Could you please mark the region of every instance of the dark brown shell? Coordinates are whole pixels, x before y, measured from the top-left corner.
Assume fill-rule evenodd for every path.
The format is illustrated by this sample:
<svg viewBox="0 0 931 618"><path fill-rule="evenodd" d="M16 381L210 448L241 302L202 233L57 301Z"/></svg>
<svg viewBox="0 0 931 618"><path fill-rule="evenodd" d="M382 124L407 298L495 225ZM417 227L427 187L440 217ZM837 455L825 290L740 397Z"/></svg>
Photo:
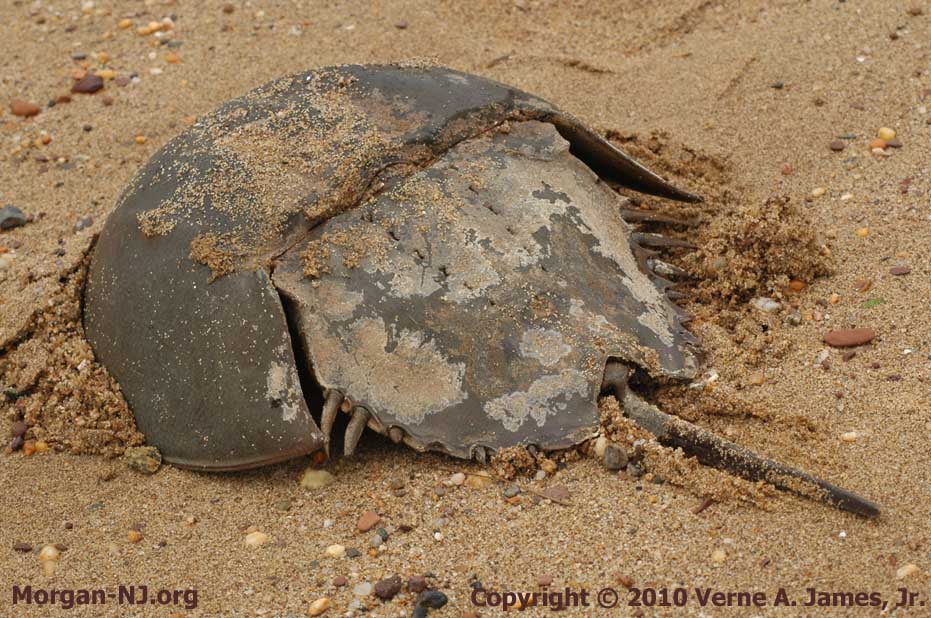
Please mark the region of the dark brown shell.
<svg viewBox="0 0 931 618"><path fill-rule="evenodd" d="M520 443L556 448L581 441L598 425L594 401L606 357L618 356L659 375L690 377L696 364L675 309L637 266L627 228L616 210L622 201L603 181L671 198L693 200L548 103L505 85L444 68L408 66L348 66L314 71L277 80L221 107L161 149L139 173L108 220L95 249L86 287L85 327L96 353L118 380L142 430L170 462L191 467L230 469L259 465L320 449L324 440L311 415L320 405L315 383L341 391L371 411L373 428L400 427L412 445L467 456L476 444L496 449ZM297 348L308 371L302 387L279 291L301 339ZM417 271L434 285L397 293L396 275ZM498 278L493 284L464 289L485 277ZM391 361L407 349L406 365Z"/></svg>

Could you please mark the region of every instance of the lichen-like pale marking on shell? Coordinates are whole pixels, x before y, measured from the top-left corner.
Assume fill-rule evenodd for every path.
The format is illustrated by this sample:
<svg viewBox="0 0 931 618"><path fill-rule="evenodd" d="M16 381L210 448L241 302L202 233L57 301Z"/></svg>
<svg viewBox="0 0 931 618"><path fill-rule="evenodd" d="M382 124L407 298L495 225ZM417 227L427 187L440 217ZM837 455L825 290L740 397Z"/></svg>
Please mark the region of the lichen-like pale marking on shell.
<svg viewBox="0 0 931 618"><path fill-rule="evenodd" d="M332 356L321 360L317 365L322 384L342 384L357 400L365 402L377 410L390 410L396 418L410 424L418 424L427 416L462 402L467 396L462 387L465 365L448 361L438 348L435 342L422 332L404 329L390 333L382 317L364 317L347 324L343 340L355 342L352 350L345 350L338 342L325 348L333 351ZM323 337L326 331L322 328L314 332Z"/></svg>
<svg viewBox="0 0 931 618"><path fill-rule="evenodd" d="M668 305L655 285L639 267L629 245L625 242L604 243L599 239L628 239L630 232L629 226L620 218L611 215L604 206L608 201L609 190L601 183L597 183L597 175L575 159L566 168L566 173L590 176L592 189L586 196L586 203L578 205L581 220L588 229L601 231L599 235L592 235L596 242L592 249L615 262L619 268L618 275L623 285L629 290L633 297L643 304L645 309L638 317L638 321L644 326L655 333L663 344L670 346L674 345L675 335L673 331L675 320Z"/></svg>
<svg viewBox="0 0 931 618"><path fill-rule="evenodd" d="M559 331L550 329L537 328L525 331L521 338L520 351L523 356L536 359L544 366L551 367L557 364L560 360L571 352L572 348L565 341L563 335Z"/></svg>
<svg viewBox="0 0 931 618"><path fill-rule="evenodd" d="M283 421L292 421L297 417L299 410L298 406L293 402L302 395L295 391L294 386L299 380L293 365L279 361L274 361L270 364L267 376L267 395L270 400L276 400L280 402ZM277 350L278 358L286 358L289 351L282 347Z"/></svg>
<svg viewBox="0 0 931 618"><path fill-rule="evenodd" d="M490 418L500 421L506 429L512 432L518 431L528 417L533 419L539 426L543 426L548 415L554 415L567 408L566 400L574 394L584 397L588 395L588 380L582 372L574 369L566 369L558 374L542 376L534 381L526 391L515 392L493 399L485 404L484 410Z"/></svg>
<svg viewBox="0 0 931 618"><path fill-rule="evenodd" d="M362 303L364 296L361 292L349 290L345 282L338 279L329 279L324 283L320 284L319 291L320 302L318 306L331 321L346 321L352 318L357 307Z"/></svg>

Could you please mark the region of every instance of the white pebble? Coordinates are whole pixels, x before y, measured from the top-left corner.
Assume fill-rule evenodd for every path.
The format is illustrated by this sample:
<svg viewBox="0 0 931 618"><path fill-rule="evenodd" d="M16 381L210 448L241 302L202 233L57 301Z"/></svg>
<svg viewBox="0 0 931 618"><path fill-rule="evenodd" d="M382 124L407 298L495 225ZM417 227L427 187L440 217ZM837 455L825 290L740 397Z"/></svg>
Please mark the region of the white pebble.
<svg viewBox="0 0 931 618"><path fill-rule="evenodd" d="M897 579L903 579L918 572L919 570L918 565L911 563L904 565L897 570L896 575Z"/></svg>
<svg viewBox="0 0 931 618"><path fill-rule="evenodd" d="M52 561L59 560L60 556L60 551L53 545L45 545L40 552L38 558L42 561Z"/></svg>
<svg viewBox="0 0 931 618"><path fill-rule="evenodd" d="M302 476L300 483L301 487L308 489L317 489L325 487L330 484L335 480L335 477L327 471L318 469L308 468Z"/></svg>
<svg viewBox="0 0 931 618"><path fill-rule="evenodd" d="M849 431L849 432L842 433L840 437L842 441L850 443L857 441L859 437L858 433L854 431Z"/></svg>
<svg viewBox="0 0 931 618"><path fill-rule="evenodd" d="M466 474L458 472L451 475L450 480L449 478L451 484L458 486L462 485L466 479Z"/></svg>
<svg viewBox="0 0 931 618"><path fill-rule="evenodd" d="M345 547L339 544L335 544L326 548L325 553L329 556L335 558L342 558L345 554Z"/></svg>
<svg viewBox="0 0 931 618"><path fill-rule="evenodd" d="M264 544L268 541L269 537L268 535L262 532L258 531L254 531L246 535L244 543L248 546L252 547L256 547L260 546Z"/></svg>
<svg viewBox="0 0 931 618"><path fill-rule="evenodd" d="M768 313L773 313L777 311L781 308L781 304L773 299L766 297L758 297L752 301L754 306L761 311Z"/></svg>
<svg viewBox="0 0 931 618"><path fill-rule="evenodd" d="M599 436L595 441L594 446L594 452L595 456L599 459L603 458L608 443L607 438L603 436Z"/></svg>
<svg viewBox="0 0 931 618"><path fill-rule="evenodd" d="M360 597L367 596L371 595L373 590L373 585L367 582L363 582L356 585L353 589L353 594Z"/></svg>
<svg viewBox="0 0 931 618"><path fill-rule="evenodd" d="M712 552L711 556L711 560L717 564L721 564L725 562L727 557L724 551L720 549L716 549Z"/></svg>

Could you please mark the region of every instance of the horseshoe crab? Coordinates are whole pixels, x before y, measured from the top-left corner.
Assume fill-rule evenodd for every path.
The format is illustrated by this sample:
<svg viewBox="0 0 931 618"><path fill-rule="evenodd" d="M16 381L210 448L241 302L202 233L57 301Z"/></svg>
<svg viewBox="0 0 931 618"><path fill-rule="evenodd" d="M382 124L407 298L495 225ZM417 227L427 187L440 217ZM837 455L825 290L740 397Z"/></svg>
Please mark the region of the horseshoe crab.
<svg viewBox="0 0 931 618"><path fill-rule="evenodd" d="M703 461L868 516L879 512L873 504L828 483L750 453L685 421L666 415L626 386L630 370L664 380L690 380L700 371L696 340L683 326L684 313L665 295L677 271L652 249L684 244L662 236L635 232L628 222L643 218L613 188L619 186L672 199L696 201L697 197L673 186L549 103L514 88L439 66L339 66L275 80L205 116L155 154L126 190L97 240L85 288L84 320L88 340L119 383L142 431L170 463L195 469L228 470L255 467L329 448L339 411L347 413L344 452L352 454L366 426L414 448L484 461L498 449L522 445L544 450L564 449L593 437L599 425L598 396L614 393L628 415L669 445L680 446Z"/></svg>

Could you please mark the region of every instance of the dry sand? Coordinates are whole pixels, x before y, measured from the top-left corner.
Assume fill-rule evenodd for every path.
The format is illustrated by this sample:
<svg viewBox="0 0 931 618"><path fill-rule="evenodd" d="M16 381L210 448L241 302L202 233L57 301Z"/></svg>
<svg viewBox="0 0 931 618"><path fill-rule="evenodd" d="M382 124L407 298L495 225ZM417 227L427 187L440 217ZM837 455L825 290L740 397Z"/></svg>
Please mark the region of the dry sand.
<svg viewBox="0 0 931 618"><path fill-rule="evenodd" d="M552 2L400 3L235 2L229 14L220 2L98 2L82 12L80 1L49 3L6 0L1 9L0 205L15 204L35 221L1 233L0 324L3 432L22 413L50 453L0 455L0 614L12 616L301 616L318 597L330 597L329 615L344 615L358 582L426 574L451 600L436 616L460 616L468 610L472 577L489 589L533 591L540 576L552 575L554 589L633 585L690 589L685 608L641 608L647 616L873 616L877 608L701 609L692 588L762 591L772 600L780 587L801 603L808 589L878 592L893 603L905 585L929 605L885 615L931 615L931 319L931 215L928 168L931 163L931 15L925 2L701 0L559 4ZM705 274L720 252L730 252L712 282L694 286L694 325L720 378L698 399L674 391L659 394L666 408L775 458L818 474L882 504L882 518L871 522L686 463L667 451L650 454L652 469L669 480L664 484L618 478L589 458L571 462L543 482L516 478L526 489L566 486L569 505L534 501L529 490L509 505L499 484L479 489L443 486L451 471L476 468L440 456L419 455L371 435L355 459L331 463L336 483L315 492L298 486L306 461L236 475L203 475L166 467L148 478L107 457L141 440L113 382L92 356L76 322L81 263L122 188L150 154L198 115L274 77L327 64L395 61L419 56L518 86L561 105L682 185L707 196L696 256L680 258L680 265ZM11 604L13 585L60 589L142 584L155 588L198 588L198 607L85 607L69 610ZM47 108L46 102L70 91L79 51L90 68L101 68L100 51L117 77L138 73L140 80ZM851 326L872 327L879 337L846 363L836 349L817 367L824 331ZM832 261L837 271L784 298L778 314L761 314L748 304L754 294L778 295L790 278L810 275ZM393 532L382 554L367 555L370 534L356 533L356 520L373 508ZM367 597L371 616L410 615L413 595L404 593L388 604ZM903 146L877 156L867 146L882 126L894 127ZM174 14L171 48L135 28ZM53 576L44 576L37 548L54 543L66 545ZM9 113L13 98L39 103L42 113L26 120ZM323 550L334 542L363 551L359 558L327 559ZM249 525L271 536L260 548L243 544ZM640 615L628 608L573 610L578 615ZM759 274L741 261L749 254L761 261ZM905 277L889 274L899 262L911 265ZM651 199L645 204L676 212L680 207ZM398 497L389 482L404 481L406 494ZM142 530L141 542L126 540L134 525ZM33 545L33 553L13 551L16 542ZM89 215L91 227L75 232L75 224ZM828 148L839 137L847 146L839 153ZM784 322L797 306L801 324ZM718 500L696 515L707 494Z"/></svg>

